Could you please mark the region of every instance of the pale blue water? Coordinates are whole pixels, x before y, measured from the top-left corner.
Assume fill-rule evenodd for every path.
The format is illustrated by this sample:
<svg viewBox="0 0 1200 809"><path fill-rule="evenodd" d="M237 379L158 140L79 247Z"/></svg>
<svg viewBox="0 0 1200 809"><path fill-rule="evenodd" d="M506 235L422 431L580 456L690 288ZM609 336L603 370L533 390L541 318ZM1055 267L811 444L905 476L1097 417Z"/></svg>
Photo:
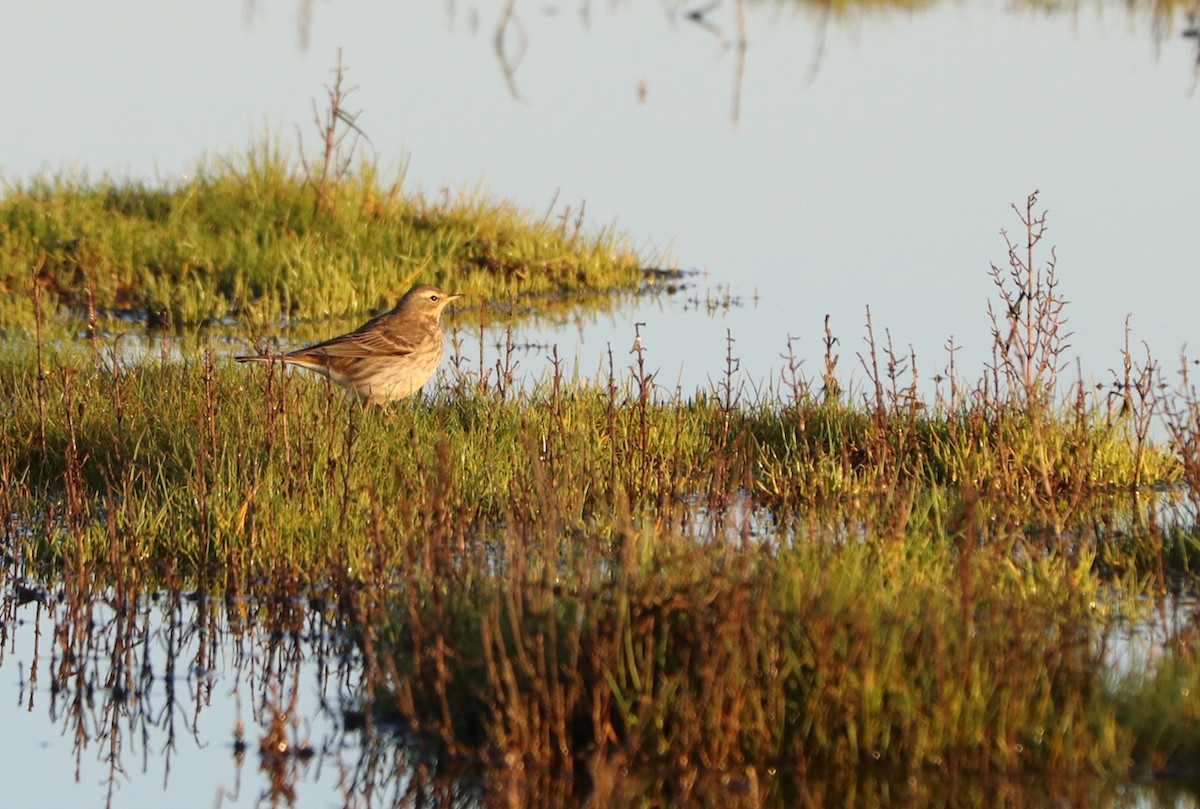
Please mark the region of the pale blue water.
<svg viewBox="0 0 1200 809"><path fill-rule="evenodd" d="M6 581L0 659L0 714L5 732L0 735L0 773L4 773L4 806L56 807L251 806L276 804L315 807L341 804L343 792L357 806L367 783L377 792L375 805L392 805L383 797L408 786L405 752L391 741L378 742L373 763L362 751L375 736L353 719L360 709L363 692L361 659L337 630L298 602L293 624L264 626L266 609L256 603L211 601L159 594L138 599L134 610L117 610L111 591L89 598L65 586L43 603L16 604ZM261 755L261 745L280 714L288 754L272 760ZM238 738L246 747L239 755Z"/></svg>

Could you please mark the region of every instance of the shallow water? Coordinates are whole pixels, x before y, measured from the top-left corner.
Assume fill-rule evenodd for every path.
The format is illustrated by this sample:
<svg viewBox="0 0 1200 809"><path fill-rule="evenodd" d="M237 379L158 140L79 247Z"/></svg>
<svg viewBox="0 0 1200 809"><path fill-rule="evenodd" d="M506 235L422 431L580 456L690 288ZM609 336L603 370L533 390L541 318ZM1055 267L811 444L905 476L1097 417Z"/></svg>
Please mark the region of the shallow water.
<svg viewBox="0 0 1200 809"><path fill-rule="evenodd" d="M2 770L17 777L6 777L6 801L15 806L178 806L267 805L327 806L361 790L372 786L382 806L389 789L406 789L406 769L387 767L387 779L370 769L384 756L402 758L402 750L363 725L361 659L323 613L306 603L289 604L277 611L247 600L213 602L194 594L161 592L128 601L115 591L92 593L61 580L46 588L20 584L5 588L0 669L4 674ZM366 756L373 741L384 752Z"/></svg>
<svg viewBox="0 0 1200 809"><path fill-rule="evenodd" d="M430 763L394 729L376 727L367 705L364 658L325 597L210 600L194 593L158 591L141 597L110 588L93 594L85 583L58 580L42 586L20 578L4 581L0 635L0 724L0 772L6 773L6 799L16 806L377 806L420 805L422 799L462 806L483 805L480 784L464 781L431 785L416 778ZM1194 619L1195 602L1173 602L1170 609L1152 610L1120 627L1110 639L1114 666L1154 653L1176 621ZM857 785L866 806L984 806L996 784L958 784L951 800L932 783L911 784L902 790L866 780ZM1199 805L1187 791L1131 784L1103 794L1087 793L1096 805L1131 807ZM746 784L738 778L715 780L713 797L744 800ZM1028 798L1046 793L1035 781L1003 784L1003 793Z"/></svg>

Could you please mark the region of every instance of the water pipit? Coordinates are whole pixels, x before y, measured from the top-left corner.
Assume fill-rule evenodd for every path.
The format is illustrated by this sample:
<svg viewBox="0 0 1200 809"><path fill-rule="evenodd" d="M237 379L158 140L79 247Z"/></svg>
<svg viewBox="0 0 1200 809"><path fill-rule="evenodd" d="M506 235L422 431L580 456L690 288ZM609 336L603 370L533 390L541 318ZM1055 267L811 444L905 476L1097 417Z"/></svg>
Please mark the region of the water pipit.
<svg viewBox="0 0 1200 809"><path fill-rule="evenodd" d="M463 296L447 293L431 285L420 285L410 289L392 310L369 321L354 331L308 347L277 355L237 356L237 362L279 362L304 368L325 376L351 393L363 404L377 404L410 396L420 389L436 372L443 357L444 337L439 318L447 305Z"/></svg>

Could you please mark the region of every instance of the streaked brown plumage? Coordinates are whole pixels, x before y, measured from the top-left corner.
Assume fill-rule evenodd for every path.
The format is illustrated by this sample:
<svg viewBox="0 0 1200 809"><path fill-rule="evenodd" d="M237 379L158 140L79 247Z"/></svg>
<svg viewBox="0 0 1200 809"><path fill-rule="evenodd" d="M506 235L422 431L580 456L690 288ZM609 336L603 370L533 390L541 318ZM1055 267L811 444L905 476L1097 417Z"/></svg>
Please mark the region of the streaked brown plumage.
<svg viewBox="0 0 1200 809"><path fill-rule="evenodd" d="M369 321L354 331L311 346L280 355L237 356L239 362L262 361L290 364L322 374L354 395L365 404L380 403L406 397L416 392L436 373L443 357L444 337L439 318L447 305L462 296L448 293L429 285L420 285L410 289L392 310Z"/></svg>

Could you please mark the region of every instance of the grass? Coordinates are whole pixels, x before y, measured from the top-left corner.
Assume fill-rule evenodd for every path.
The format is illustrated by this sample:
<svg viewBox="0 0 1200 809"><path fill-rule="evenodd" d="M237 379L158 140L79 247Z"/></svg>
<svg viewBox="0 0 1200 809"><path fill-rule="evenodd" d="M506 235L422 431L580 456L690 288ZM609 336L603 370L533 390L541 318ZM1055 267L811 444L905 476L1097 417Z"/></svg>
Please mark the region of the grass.
<svg viewBox="0 0 1200 809"><path fill-rule="evenodd" d="M585 379L556 364L540 382L523 387L454 356L441 385L416 401L363 411L327 384L276 368L242 369L204 340L183 344L179 357L124 359L119 338L62 339L46 323L85 296L105 308L125 294L137 310L175 301L174 324L280 308L296 317L377 304L389 282L426 263L436 282L483 292L574 288L589 257L633 282L639 262L544 222L516 237L480 236L508 214L373 197L371 177L325 186L279 174L280 160L251 157L241 170L226 169L169 192L47 189L9 194L5 252L23 271L10 273L9 336L0 357L0 513L7 515L4 543L22 568L77 580L167 582L213 594L259 594L279 601L328 592L364 654L368 715L401 723L438 758L483 774L497 801L617 800L695 802L714 776L743 793L785 803L803 783L852 769L902 783L969 777L1125 778L1132 762L1147 772L1180 772L1200 742L1186 698L1199 675L1188 632L1176 631L1161 658L1116 674L1106 657L1116 630L1178 587L1191 588L1200 536L1200 398L1184 367L1175 378L1126 349L1124 370L1099 392L1059 378L1067 325L1054 267L1036 264L1044 220L1033 195L1018 213L1025 234L995 269L994 361L970 384L954 374L948 395L924 402L904 358L869 333L865 388L846 394L833 337L817 380L788 360L785 388L747 402L736 385L733 357L713 391L685 398L656 389L639 351L628 375ZM354 268L402 242L411 254L369 277ZM290 250L315 292L270 265ZM523 244L510 272L500 244ZM85 273L69 269L68 252L87 256ZM182 254L206 244L203 262Z"/></svg>
<svg viewBox="0 0 1200 809"><path fill-rule="evenodd" d="M149 562L180 564L195 572L228 567L231 555L255 551L255 574L289 562L315 569L344 559L359 567L395 535L413 535L436 513L452 521L445 527L461 537L495 535L516 521L544 519L561 502L563 531L586 531L609 521L620 497L636 515L679 527L702 504L712 515L752 506L789 533L831 535L850 530L869 538L891 530L899 540L914 530L949 535L971 520L988 527L979 538L1008 544L1029 534L1063 546L1103 538L1096 511L1131 523L1152 503L1132 486L1137 482L1180 480L1179 462L1161 449L1144 450L1138 463L1120 422L1109 423L1100 416L1041 424L1038 444L1028 417L1002 410L992 421L974 417L876 415L843 403L808 399L729 406L712 397L659 401L641 393L637 381L547 381L530 389L500 392L467 375L437 396L382 412L349 409L338 389L293 374L251 373L212 352L179 361L110 364L83 345L44 350L39 377L35 344L12 341L2 361L4 473L26 523L73 515L82 543L73 548L87 564L113 562L109 540L136 542ZM66 554L57 531L50 530L45 554ZM383 538L361 529L387 520Z"/></svg>
<svg viewBox="0 0 1200 809"><path fill-rule="evenodd" d="M414 281L452 287L473 302L507 304L507 315L535 304L541 308L604 304L616 292L629 292L679 274L656 266L660 257L642 256L614 225L597 228L586 222L584 207L536 215L477 190L428 197L405 190L403 171L389 175L358 155L359 129L346 107L348 92L340 60L324 112L317 118L320 151L290 150L267 133L242 153L201 161L185 176L157 184L59 175L8 185L0 196L0 331L33 330L35 308L47 335L70 336L85 326L91 333L123 331L131 320L173 332L196 326L236 326L254 336L269 334L281 325L333 319L362 320L392 306ZM28 302L33 293L40 299L32 310Z"/></svg>
<svg viewBox="0 0 1200 809"><path fill-rule="evenodd" d="M999 773L1118 774L1129 751L1129 739L1115 719L1089 629L1094 623L1087 560L1038 562L1021 570L984 557L954 562L940 548L882 555L877 547L857 543L832 549L809 543L769 552L760 547L730 557L726 550L658 537L608 574L582 564L518 566L499 581L465 580L452 587L406 590L386 615L380 635L388 704L454 753L496 748L521 763L520 776L602 778L610 766L660 774L671 794L684 795L701 773L785 772L784 779L861 768L905 777Z"/></svg>
<svg viewBox="0 0 1200 809"><path fill-rule="evenodd" d="M32 327L28 296L36 284L48 302L78 313L89 311L144 319L155 325L189 326L236 319L263 327L287 319L362 316L392 305L414 272L425 282L451 286L478 299L505 301L518 294L565 295L636 288L642 281L641 260L629 244L610 228L591 235L572 222L537 217L477 192L434 201L402 193L400 178L383 178L367 163L323 197L336 201L321 208L311 183L279 147L261 142L244 156L202 163L188 179L164 188L105 181L94 184L61 177L10 188L0 201L0 327Z"/></svg>
<svg viewBox="0 0 1200 809"><path fill-rule="evenodd" d="M47 350L41 382L32 344L5 353L0 463L7 512L19 515L24 563L67 570L120 570L130 565L212 592L256 592L260 581L282 579L304 590L338 584L374 666L375 708L431 737L444 758L500 749L549 784L582 777L596 790L617 766L660 774L657 788L679 795L704 772L818 772L863 766L896 776L1032 772L1120 775L1127 760L1172 759L1170 749L1130 717L1149 723L1143 700L1163 690L1155 675L1119 699L1107 687L1100 643L1108 623L1099 591L1118 574L1127 585L1114 610L1131 612L1135 596L1154 591L1155 571L1190 571L1195 535L1126 531L1154 510L1132 480L1180 480L1178 460L1158 448L1136 455L1121 421L1051 415L1036 429L1019 411L999 409L992 422L967 413L901 417L819 397L738 405L714 397L659 402L632 379L593 382L560 378L502 394L467 376L413 406L363 412L326 385L294 375L252 374L211 353L174 363L97 364L86 345ZM1042 457L1025 448L1041 434L1053 482L1045 488ZM496 767L492 789L514 790Z"/></svg>

